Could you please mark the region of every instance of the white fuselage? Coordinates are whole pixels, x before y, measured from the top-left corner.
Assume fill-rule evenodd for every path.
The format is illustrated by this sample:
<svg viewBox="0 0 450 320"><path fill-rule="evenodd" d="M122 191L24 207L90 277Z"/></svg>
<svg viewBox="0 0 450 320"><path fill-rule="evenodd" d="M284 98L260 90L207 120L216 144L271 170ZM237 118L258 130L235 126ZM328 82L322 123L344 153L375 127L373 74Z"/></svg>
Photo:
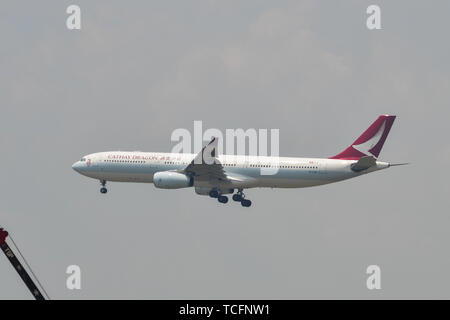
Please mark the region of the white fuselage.
<svg viewBox="0 0 450 320"><path fill-rule="evenodd" d="M194 179L194 187L203 188L217 188L221 189L232 188L247 188L262 187L285 188L300 188L321 185L344 180L389 167L389 163L377 161L375 166L361 172L354 172L350 167L357 160L349 160L314 158L301 158L221 155L217 157L226 174L235 178L230 181L206 180ZM134 182L145 182L152 183L154 174L163 171L183 170L195 158L195 154L128 152L116 151L118 152L103 152L87 155L73 165L73 169L86 176L103 181Z"/></svg>

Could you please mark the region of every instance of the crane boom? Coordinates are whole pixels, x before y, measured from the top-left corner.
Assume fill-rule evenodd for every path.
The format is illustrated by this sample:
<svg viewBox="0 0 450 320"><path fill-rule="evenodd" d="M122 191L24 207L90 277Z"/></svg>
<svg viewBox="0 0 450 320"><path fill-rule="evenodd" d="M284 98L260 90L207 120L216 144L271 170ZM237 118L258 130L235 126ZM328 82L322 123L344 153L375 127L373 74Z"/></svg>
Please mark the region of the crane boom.
<svg viewBox="0 0 450 320"><path fill-rule="evenodd" d="M10 262L24 282L27 287L33 296L37 300L45 300L45 299L41 292L29 275L9 246L6 241L6 237L8 236L8 232L1 228L0 229L0 247Z"/></svg>

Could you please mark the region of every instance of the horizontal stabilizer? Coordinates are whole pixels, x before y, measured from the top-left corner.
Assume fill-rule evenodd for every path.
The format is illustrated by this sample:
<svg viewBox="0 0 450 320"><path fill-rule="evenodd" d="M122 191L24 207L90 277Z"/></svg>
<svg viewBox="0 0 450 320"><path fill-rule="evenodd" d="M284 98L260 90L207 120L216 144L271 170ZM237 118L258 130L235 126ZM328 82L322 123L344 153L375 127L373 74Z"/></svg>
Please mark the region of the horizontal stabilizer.
<svg viewBox="0 0 450 320"><path fill-rule="evenodd" d="M357 162L352 164L351 167L352 170L356 172L359 172L367 169L375 165L376 165L376 159L372 156L363 156L365 157L361 157Z"/></svg>

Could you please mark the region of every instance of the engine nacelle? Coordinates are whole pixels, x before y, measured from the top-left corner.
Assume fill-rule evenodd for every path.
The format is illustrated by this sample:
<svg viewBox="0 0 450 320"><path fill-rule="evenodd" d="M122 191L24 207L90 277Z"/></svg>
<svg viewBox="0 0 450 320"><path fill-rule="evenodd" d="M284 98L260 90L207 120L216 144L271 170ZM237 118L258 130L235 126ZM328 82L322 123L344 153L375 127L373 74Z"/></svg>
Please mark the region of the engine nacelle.
<svg viewBox="0 0 450 320"><path fill-rule="evenodd" d="M176 172L168 171L161 171L163 172L158 172L154 174L153 178L153 182L155 187L165 189L173 189L184 188L193 186L193 179L184 174Z"/></svg>

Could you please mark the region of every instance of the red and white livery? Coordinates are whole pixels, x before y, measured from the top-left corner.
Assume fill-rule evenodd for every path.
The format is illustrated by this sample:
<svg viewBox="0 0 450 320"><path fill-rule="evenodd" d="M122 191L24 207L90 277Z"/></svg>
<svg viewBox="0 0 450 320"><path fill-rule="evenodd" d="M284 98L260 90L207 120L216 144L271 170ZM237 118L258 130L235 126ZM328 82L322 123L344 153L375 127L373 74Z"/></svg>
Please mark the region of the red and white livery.
<svg viewBox="0 0 450 320"><path fill-rule="evenodd" d="M228 203L227 194L233 194L232 199L246 207L251 206L251 201L245 197L243 189L262 187L281 188L301 188L322 185L352 178L400 164L393 164L377 160L395 119L394 115L380 115L361 136L342 152L329 158L302 158L232 155L217 155L217 138L213 138L198 154L146 152L126 152L120 151L102 152L86 155L73 164L72 168L79 173L88 177L100 180L102 194L107 192L106 181L129 182L143 182L154 183L155 187L166 189L175 189L193 187L197 194L210 196L222 203Z"/></svg>

